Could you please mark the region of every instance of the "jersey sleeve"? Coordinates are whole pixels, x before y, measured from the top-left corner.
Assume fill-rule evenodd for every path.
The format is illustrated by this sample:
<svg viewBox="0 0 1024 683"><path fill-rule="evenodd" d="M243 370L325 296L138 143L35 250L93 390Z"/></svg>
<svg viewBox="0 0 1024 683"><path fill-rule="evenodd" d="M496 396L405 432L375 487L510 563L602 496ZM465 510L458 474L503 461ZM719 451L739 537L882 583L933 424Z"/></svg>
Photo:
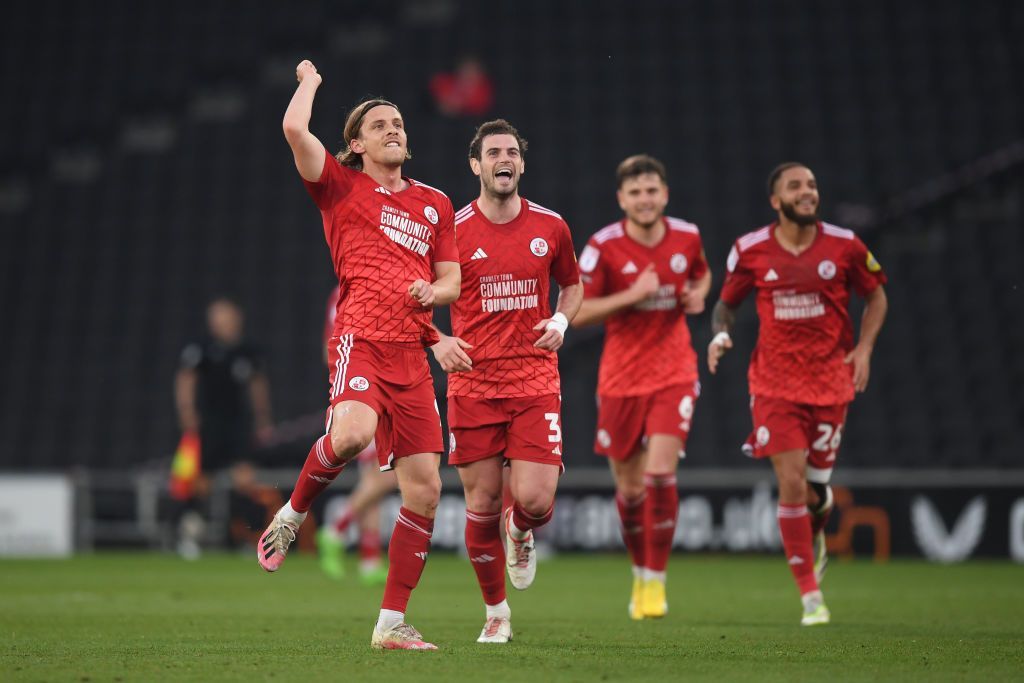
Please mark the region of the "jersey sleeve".
<svg viewBox="0 0 1024 683"><path fill-rule="evenodd" d="M701 239L697 235L696 242L697 240L698 256L694 259L689 272L689 280L699 280L706 274L709 268L706 256Z"/></svg>
<svg viewBox="0 0 1024 683"><path fill-rule="evenodd" d="M584 287L584 298L590 298L605 296L607 284L606 263L602 256L600 249L592 237L582 251L579 258L578 265Z"/></svg>
<svg viewBox="0 0 1024 683"><path fill-rule="evenodd" d="M330 208L349 194L354 186L354 177L357 172L343 166L329 153L325 152L325 161L319 180L312 182L303 179L304 186L319 209L326 210Z"/></svg>
<svg viewBox="0 0 1024 683"><path fill-rule="evenodd" d="M568 225L563 221L559 221L558 228L556 252L552 265L552 275L561 288L580 283L580 275L570 231Z"/></svg>
<svg viewBox="0 0 1024 683"><path fill-rule="evenodd" d="M849 280L854 290L861 296L865 296L887 282L887 277L880 264L859 238L854 237L850 249Z"/></svg>
<svg viewBox="0 0 1024 683"><path fill-rule="evenodd" d="M459 263L459 258L454 221L454 212L452 204L446 196L441 203L442 210L438 223L433 256L433 263L445 261Z"/></svg>
<svg viewBox="0 0 1024 683"><path fill-rule="evenodd" d="M738 243L733 245L727 258L726 275L719 299L732 308L739 306L755 285L755 277L748 264L749 259L745 259L740 251Z"/></svg>

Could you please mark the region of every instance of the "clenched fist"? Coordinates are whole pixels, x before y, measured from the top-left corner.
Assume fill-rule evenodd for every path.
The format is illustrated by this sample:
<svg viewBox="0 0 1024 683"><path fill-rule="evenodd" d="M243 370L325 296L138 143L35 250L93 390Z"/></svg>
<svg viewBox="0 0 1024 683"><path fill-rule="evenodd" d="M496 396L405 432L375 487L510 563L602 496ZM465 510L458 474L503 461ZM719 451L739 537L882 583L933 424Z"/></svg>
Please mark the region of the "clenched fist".
<svg viewBox="0 0 1024 683"><path fill-rule="evenodd" d="M322 81L322 77L317 71L316 67L308 60L303 60L296 68L296 74L298 82L302 83L307 78L312 79L318 86Z"/></svg>

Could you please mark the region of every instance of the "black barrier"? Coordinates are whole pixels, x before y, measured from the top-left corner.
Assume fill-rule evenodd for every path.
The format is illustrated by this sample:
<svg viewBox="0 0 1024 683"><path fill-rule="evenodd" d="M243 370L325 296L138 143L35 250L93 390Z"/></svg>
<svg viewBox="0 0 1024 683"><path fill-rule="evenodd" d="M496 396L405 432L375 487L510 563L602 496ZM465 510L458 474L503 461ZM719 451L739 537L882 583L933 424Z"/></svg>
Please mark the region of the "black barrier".
<svg viewBox="0 0 1024 683"><path fill-rule="evenodd" d="M938 562L957 562L972 558L1008 558L1024 563L1024 490L1019 486L930 486L917 488L868 485L834 486L836 506L826 530L830 553L835 556L869 558L884 561L891 556L921 557ZM769 480L747 486L681 487L678 522L673 547L679 552L777 552L781 547L776 518L777 496ZM622 549L618 517L610 488L596 487L589 490L560 490L552 522L539 532L538 541L554 549L570 551L605 551ZM432 543L438 549L462 549L465 520L463 498L455 492L442 495ZM382 531L388 534L398 507L397 497L386 501L382 510ZM345 496L335 496L323 510L328 520L341 509Z"/></svg>

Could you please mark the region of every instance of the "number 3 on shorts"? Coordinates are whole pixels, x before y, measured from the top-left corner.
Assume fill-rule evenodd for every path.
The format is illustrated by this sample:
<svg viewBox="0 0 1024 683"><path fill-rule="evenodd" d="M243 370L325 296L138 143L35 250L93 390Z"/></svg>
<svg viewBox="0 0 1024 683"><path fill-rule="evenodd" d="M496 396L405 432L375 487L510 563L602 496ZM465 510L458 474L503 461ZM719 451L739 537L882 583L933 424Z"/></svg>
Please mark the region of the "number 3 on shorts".
<svg viewBox="0 0 1024 683"><path fill-rule="evenodd" d="M556 412L554 413L545 413L544 418L549 421L549 424L551 433L548 437L549 442L554 443L561 443L561 430L559 424L559 420L560 414Z"/></svg>
<svg viewBox="0 0 1024 683"><path fill-rule="evenodd" d="M841 442L843 425L841 424L835 426L825 423L821 423L816 427L820 435L814 442L812 446L814 450L825 452L833 451L837 451Z"/></svg>

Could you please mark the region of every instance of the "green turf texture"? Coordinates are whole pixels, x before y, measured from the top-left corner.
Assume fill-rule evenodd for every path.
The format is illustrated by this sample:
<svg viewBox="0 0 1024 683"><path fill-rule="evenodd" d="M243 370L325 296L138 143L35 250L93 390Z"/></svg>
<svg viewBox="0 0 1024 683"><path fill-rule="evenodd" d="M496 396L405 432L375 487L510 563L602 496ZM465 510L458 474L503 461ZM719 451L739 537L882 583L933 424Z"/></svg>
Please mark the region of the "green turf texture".
<svg viewBox="0 0 1024 683"><path fill-rule="evenodd" d="M782 557L674 556L670 568L668 618L634 623L627 618L630 576L625 555L563 555L540 564L535 584L527 592L510 591L515 640L507 646L475 644L485 615L469 561L450 554L434 553L411 603L408 619L441 649L436 652L376 652L368 647L382 589L361 587L355 577L339 582L326 579L310 556L294 555L275 576L259 571L254 556L216 555L193 562L158 554L99 554L62 561L0 561L0 681L429 681L509 681L700 680L1024 680L1024 567L985 561L947 567L905 560L881 565L834 561L824 587L834 622L827 627L801 628L799 600Z"/></svg>

